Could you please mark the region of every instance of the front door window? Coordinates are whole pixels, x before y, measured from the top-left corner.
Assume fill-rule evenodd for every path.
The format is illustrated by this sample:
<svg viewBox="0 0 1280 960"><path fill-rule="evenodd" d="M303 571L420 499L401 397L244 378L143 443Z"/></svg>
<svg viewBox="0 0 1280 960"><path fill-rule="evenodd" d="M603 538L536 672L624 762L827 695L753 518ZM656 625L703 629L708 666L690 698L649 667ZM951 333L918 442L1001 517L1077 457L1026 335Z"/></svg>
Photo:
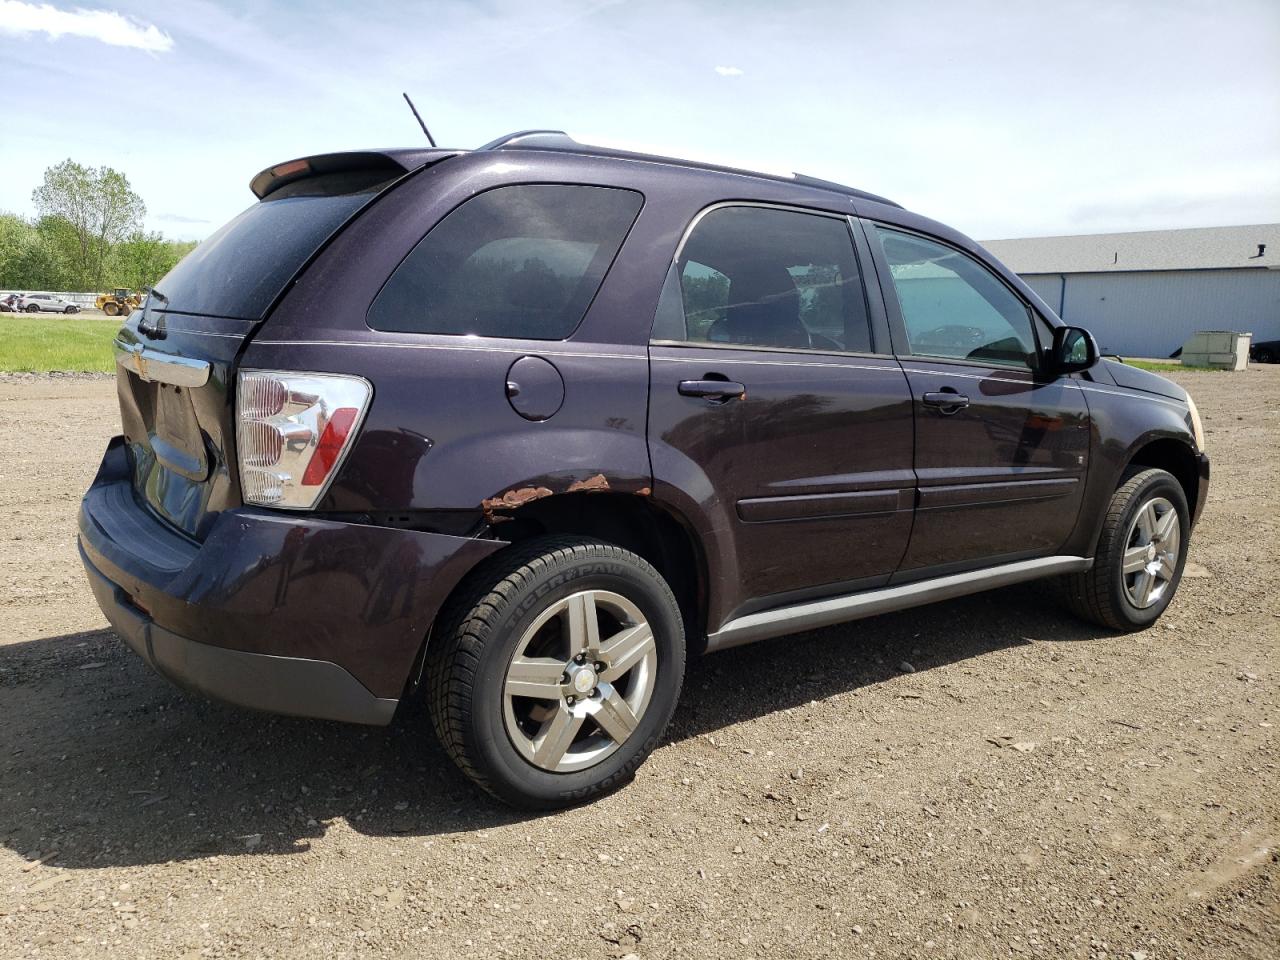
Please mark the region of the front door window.
<svg viewBox="0 0 1280 960"><path fill-rule="evenodd" d="M911 355L1035 368L1036 349L1029 311L1023 303L993 274L975 260L951 247L908 233L877 227L899 302Z"/></svg>

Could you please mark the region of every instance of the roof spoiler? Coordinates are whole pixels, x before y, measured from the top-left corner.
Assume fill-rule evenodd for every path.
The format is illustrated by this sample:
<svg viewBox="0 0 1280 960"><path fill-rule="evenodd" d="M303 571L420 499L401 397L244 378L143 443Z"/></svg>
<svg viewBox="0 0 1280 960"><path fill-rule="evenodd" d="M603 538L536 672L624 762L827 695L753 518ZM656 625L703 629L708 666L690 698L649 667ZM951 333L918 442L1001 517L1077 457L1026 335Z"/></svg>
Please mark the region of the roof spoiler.
<svg viewBox="0 0 1280 960"><path fill-rule="evenodd" d="M289 183L319 175L349 172L385 172L388 178L399 176L446 157L454 155L457 151L433 149L393 149L325 154L295 159L269 167L254 176L250 182L250 189L259 200L265 199L272 193Z"/></svg>

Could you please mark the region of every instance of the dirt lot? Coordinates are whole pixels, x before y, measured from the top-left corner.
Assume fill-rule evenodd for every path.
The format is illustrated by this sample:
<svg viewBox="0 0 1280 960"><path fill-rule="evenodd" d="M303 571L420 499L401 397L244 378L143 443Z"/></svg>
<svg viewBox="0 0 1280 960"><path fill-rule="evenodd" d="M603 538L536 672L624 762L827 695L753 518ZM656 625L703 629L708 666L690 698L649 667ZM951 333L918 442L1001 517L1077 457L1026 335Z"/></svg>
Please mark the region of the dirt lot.
<svg viewBox="0 0 1280 960"><path fill-rule="evenodd" d="M1263 957L1280 955L1280 760L1277 756L1280 596L1280 367L1241 374L1176 373L1202 405L1215 472L1207 515L1192 540L1192 566L1173 607L1155 629L1119 639L1069 619L1031 585L734 651L693 664L669 739L625 791L588 807L543 817L518 816L477 794L450 765L418 714L386 731L257 716L193 700L169 688L105 630L74 555L75 507L118 420L108 379L0 376L0 957L703 957Z"/></svg>

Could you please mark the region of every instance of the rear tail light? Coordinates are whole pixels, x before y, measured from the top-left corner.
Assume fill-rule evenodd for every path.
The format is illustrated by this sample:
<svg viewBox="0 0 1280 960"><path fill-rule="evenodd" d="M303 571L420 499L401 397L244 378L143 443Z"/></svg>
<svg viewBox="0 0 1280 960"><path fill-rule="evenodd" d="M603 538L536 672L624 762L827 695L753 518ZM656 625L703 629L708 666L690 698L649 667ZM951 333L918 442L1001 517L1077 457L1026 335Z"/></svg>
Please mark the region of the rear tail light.
<svg viewBox="0 0 1280 960"><path fill-rule="evenodd" d="M349 449L368 408L372 391L368 382L358 377L277 371L244 370L239 373L237 404L237 436L242 494L245 503L308 510L320 500Z"/></svg>

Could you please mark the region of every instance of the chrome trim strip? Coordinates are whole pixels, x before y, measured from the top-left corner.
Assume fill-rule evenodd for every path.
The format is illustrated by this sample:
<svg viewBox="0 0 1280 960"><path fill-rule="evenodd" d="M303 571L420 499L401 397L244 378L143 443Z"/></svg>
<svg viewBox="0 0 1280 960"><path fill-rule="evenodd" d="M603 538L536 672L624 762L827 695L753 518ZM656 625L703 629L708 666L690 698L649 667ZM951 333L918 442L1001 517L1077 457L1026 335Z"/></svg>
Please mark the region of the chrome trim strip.
<svg viewBox="0 0 1280 960"><path fill-rule="evenodd" d="M112 344L117 365L133 373L145 381L160 382L178 386L196 388L205 385L210 378L211 368L210 362L167 354L149 348L140 343L127 344L117 339Z"/></svg>
<svg viewBox="0 0 1280 960"><path fill-rule="evenodd" d="M1067 377L1059 377L1052 380L1038 380L1031 376L1029 371L1027 377L1013 377L994 374L985 375L979 374L962 373L951 370L946 371L922 369L904 365L903 369L905 373L923 376L952 377L965 379L1011 383L1029 387L1038 387L1057 384L1064 385L1075 385L1078 389L1078 382Z"/></svg>
<svg viewBox="0 0 1280 960"><path fill-rule="evenodd" d="M848 351L828 349L780 347L705 341L686 341L663 339L650 339L649 347L661 347L669 349L731 351L761 352L785 356L808 357L834 357L869 360L881 360L893 365L894 370L900 369L896 358L890 354L878 354L873 351ZM688 362L704 362L704 358Z"/></svg>
<svg viewBox="0 0 1280 960"><path fill-rule="evenodd" d="M287 347L310 346L333 346L425 350L462 351L548 356L567 358L648 360L647 353L639 352L630 354L577 351L559 351L542 349L532 346L502 346L497 344L467 345L364 341L320 340L260 340L254 339L251 346L276 346ZM554 341L541 341L549 343Z"/></svg>
<svg viewBox="0 0 1280 960"><path fill-rule="evenodd" d="M830 368L845 370L864 370L891 373L896 376L900 376L902 371L890 358L885 357L887 363L879 365L844 363L828 361L768 360L745 357L718 357L714 358L702 357L693 358L662 355L652 357L653 363L668 362L706 365L733 364Z"/></svg>
<svg viewBox="0 0 1280 960"><path fill-rule="evenodd" d="M248 339L250 333L229 333L179 327L170 324L166 326L166 333L170 335L177 334L196 336L204 336L225 338L243 340Z"/></svg>
<svg viewBox="0 0 1280 960"><path fill-rule="evenodd" d="M837 211L822 207L809 207L783 203L759 200L724 200L715 202L703 208L696 213L686 228L671 260L671 265L678 263L689 238L704 218L711 213L726 208L740 207L759 208L819 216L845 221L850 233L850 243L853 244L851 220L857 215ZM847 194L839 194L850 203L859 198ZM865 284L865 278L860 277Z"/></svg>
<svg viewBox="0 0 1280 960"><path fill-rule="evenodd" d="M708 636L707 653L769 638L805 631L948 599L1051 575L1086 571L1093 565L1093 559L1074 556L1054 556L1034 559L912 583L887 587L755 613L733 619Z"/></svg>

